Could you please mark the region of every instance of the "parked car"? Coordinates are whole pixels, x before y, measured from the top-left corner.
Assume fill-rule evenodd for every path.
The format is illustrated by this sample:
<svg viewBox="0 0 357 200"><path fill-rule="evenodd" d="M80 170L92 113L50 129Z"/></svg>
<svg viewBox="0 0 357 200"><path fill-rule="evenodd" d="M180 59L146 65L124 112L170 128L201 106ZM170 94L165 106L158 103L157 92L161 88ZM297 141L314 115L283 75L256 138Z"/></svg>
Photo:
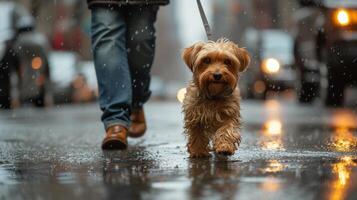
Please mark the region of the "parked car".
<svg viewBox="0 0 357 200"><path fill-rule="evenodd" d="M50 79L47 52L49 50L46 37L42 34L36 31L34 18L31 15L24 7L19 4L12 2L0 2L0 17L2 21L0 25L0 108L11 108L11 102L26 103L30 103L42 108L45 104L45 99L46 95L49 90ZM11 77L15 77L17 81L12 81Z"/></svg>
<svg viewBox="0 0 357 200"><path fill-rule="evenodd" d="M18 71L17 70L18 78L18 84L19 99L21 103L29 103L34 105L38 107L44 107L46 104L48 98L51 98L51 84L48 58L49 44L45 35L36 31L35 28L33 16L29 16L21 20L24 20L19 28L17 38L14 44L14 51L18 58L19 62Z"/></svg>
<svg viewBox="0 0 357 200"><path fill-rule="evenodd" d="M347 86L356 85L357 75L357 0L299 0L301 7L294 16L294 51L295 63L298 75L298 98L301 103L312 103L316 96L321 96L327 106L339 106L343 104L344 98L344 90Z"/></svg>
<svg viewBox="0 0 357 200"><path fill-rule="evenodd" d="M243 77L241 82L243 95L247 96L249 98L258 98L265 99L269 91L280 91L293 88L296 80L295 72L292 68L293 60L293 39L289 34L281 30L273 29L262 30L248 29L245 33L244 37L245 39L244 44L252 56L252 60L250 68Z"/></svg>

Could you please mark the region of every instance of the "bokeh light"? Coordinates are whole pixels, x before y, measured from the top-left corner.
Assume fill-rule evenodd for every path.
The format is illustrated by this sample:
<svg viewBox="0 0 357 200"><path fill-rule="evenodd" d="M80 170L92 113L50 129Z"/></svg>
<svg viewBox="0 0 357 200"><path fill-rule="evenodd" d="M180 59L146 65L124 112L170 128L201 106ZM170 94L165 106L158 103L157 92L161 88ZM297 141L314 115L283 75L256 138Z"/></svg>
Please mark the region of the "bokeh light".
<svg viewBox="0 0 357 200"><path fill-rule="evenodd" d="M264 125L264 133L267 135L281 135L282 131L282 123L280 121L276 119L271 119L273 120L268 120Z"/></svg>
<svg viewBox="0 0 357 200"><path fill-rule="evenodd" d="M277 73L280 69L280 64L278 60L274 58L269 58L263 61L263 70L265 73L272 74Z"/></svg>
<svg viewBox="0 0 357 200"><path fill-rule="evenodd" d="M341 10L337 11L337 17L336 15L337 21L340 25L345 26L349 24L350 20L350 18L348 12L345 10Z"/></svg>
<svg viewBox="0 0 357 200"><path fill-rule="evenodd" d="M183 103L186 93L186 88L184 88L180 89L177 93L177 98L180 103Z"/></svg>
<svg viewBox="0 0 357 200"><path fill-rule="evenodd" d="M32 59L31 66L32 64L32 69L37 70L41 68L42 66L42 62L43 64L41 57L35 57Z"/></svg>

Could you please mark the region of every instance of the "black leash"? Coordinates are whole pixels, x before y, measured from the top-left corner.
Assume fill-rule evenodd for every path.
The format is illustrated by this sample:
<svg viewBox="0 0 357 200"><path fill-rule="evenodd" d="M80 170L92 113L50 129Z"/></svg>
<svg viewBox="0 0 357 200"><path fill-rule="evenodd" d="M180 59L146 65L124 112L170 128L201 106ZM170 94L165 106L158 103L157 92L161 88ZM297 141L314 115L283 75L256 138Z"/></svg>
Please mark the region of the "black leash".
<svg viewBox="0 0 357 200"><path fill-rule="evenodd" d="M213 40L212 36L212 32L209 24L207 19L203 8L200 0L196 0L197 2L198 7L202 21L205 29L206 35L208 40Z"/></svg>

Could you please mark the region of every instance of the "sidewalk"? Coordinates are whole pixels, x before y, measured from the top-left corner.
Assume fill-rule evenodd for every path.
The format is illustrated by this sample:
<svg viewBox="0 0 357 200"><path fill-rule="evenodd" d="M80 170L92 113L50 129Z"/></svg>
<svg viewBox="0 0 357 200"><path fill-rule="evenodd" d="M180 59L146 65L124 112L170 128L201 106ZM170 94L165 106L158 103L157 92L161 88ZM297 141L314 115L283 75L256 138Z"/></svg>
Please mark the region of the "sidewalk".
<svg viewBox="0 0 357 200"><path fill-rule="evenodd" d="M100 116L99 109L96 104L82 105L68 105L42 110L28 108L0 113L0 199L165 199L312 199L326 199L337 195L349 199L354 199L357 194L357 157L355 129L344 133L335 133L330 121L343 113L344 119L356 119L356 115L345 110L338 112L311 107L298 107L293 103L274 103L246 102L242 103L244 127L242 131L243 139L241 146L234 156L228 158L216 156L206 159L189 159L186 151L182 125L182 117L180 104L176 102L149 102L145 108L149 126L148 133L142 138L129 140L129 150L117 152L102 152L99 145L105 132L99 120Z"/></svg>

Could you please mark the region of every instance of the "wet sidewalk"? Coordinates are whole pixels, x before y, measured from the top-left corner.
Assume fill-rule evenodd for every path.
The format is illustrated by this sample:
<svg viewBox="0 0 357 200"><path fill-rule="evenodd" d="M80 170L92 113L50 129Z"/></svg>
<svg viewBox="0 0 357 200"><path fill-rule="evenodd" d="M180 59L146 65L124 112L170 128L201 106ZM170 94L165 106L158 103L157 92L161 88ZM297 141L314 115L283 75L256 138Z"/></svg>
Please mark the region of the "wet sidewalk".
<svg viewBox="0 0 357 200"><path fill-rule="evenodd" d="M149 102L146 107L149 129L148 133L141 139L129 140L130 147L127 151L115 152L101 152L100 145L103 135L103 127L99 121L100 115L97 104L60 106L43 110L29 108L0 112L0 199L218 199L332 199L357 199L357 114L351 109L326 109L318 106L306 107L290 102L268 101L263 104L259 102L242 102L242 112L244 127L242 131L243 139L240 149L232 157L215 156L205 159L189 159L186 152L182 126L182 117L180 104L173 102Z"/></svg>

